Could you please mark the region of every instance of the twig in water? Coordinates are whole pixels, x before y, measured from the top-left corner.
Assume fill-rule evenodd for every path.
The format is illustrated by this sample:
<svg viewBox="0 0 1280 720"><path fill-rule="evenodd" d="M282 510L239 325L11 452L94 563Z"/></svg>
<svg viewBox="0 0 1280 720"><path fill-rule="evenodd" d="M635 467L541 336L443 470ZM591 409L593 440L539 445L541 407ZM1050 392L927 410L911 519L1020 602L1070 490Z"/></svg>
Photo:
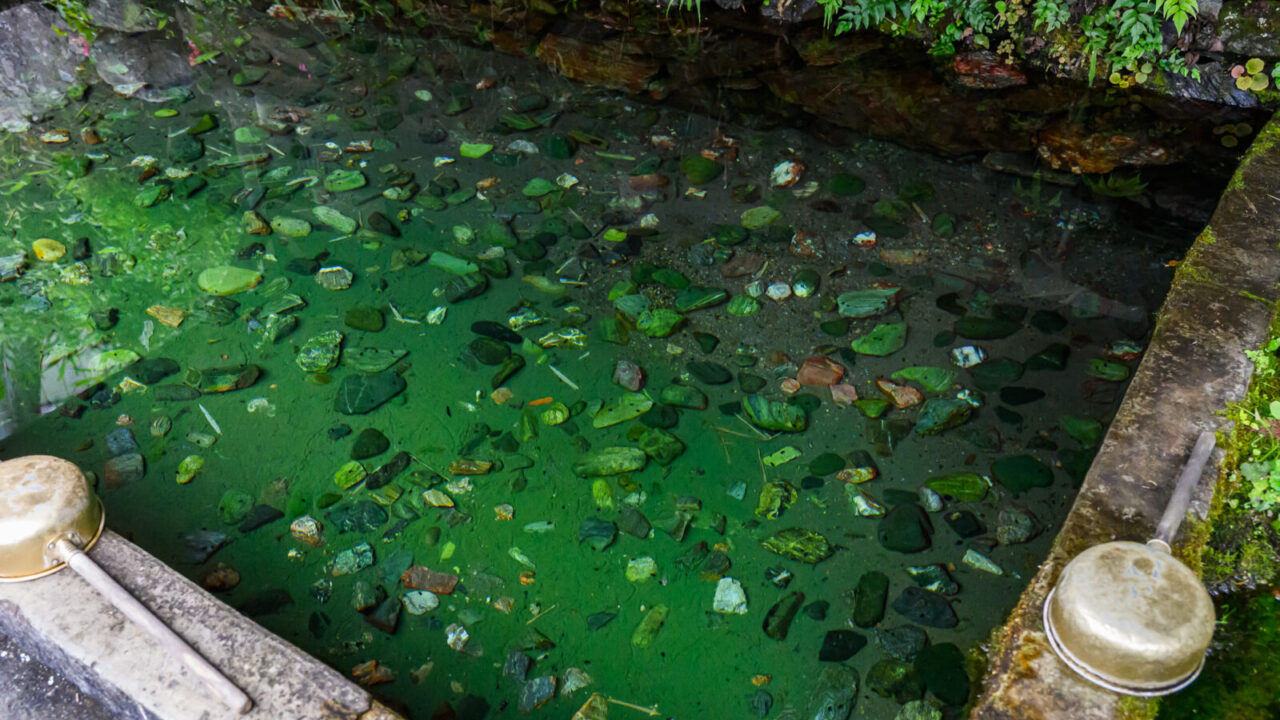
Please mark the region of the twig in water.
<svg viewBox="0 0 1280 720"><path fill-rule="evenodd" d="M233 154L223 150L211 144L207 144L206 146L211 149L221 154L229 157Z"/></svg>
<svg viewBox="0 0 1280 720"><path fill-rule="evenodd" d="M266 147L275 152L281 157L285 157L286 155L285 153L269 143L265 143Z"/></svg>
<svg viewBox="0 0 1280 720"><path fill-rule="evenodd" d="M553 604L545 610L538 613L529 620L525 625L530 625L559 606L557 604Z"/></svg>
<svg viewBox="0 0 1280 720"><path fill-rule="evenodd" d="M660 714L656 704L646 707L631 703L622 701L610 697L606 699L609 703L629 708L646 714L650 716L656 716Z"/></svg>
<svg viewBox="0 0 1280 720"><path fill-rule="evenodd" d="M764 432L750 423L740 414L736 414L735 417L758 436L761 440L769 441L777 437L777 433L771 435Z"/></svg>
<svg viewBox="0 0 1280 720"><path fill-rule="evenodd" d="M580 390L580 387L564 374L552 365L548 364L547 367L562 381L575 390Z"/></svg>
<svg viewBox="0 0 1280 720"><path fill-rule="evenodd" d="M395 319L399 322L409 324L422 324L422 321L404 317L392 303L388 302L388 306L391 310Z"/></svg>
<svg viewBox="0 0 1280 720"><path fill-rule="evenodd" d="M218 424L207 409L202 404L198 404L199 408L208 422L217 434L221 435L222 433Z"/></svg>

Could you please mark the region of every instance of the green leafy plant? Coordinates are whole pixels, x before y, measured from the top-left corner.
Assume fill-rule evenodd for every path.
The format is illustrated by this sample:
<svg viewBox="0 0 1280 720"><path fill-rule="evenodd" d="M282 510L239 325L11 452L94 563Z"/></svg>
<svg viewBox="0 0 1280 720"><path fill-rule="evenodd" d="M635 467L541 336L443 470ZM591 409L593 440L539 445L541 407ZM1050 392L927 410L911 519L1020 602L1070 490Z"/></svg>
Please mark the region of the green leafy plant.
<svg viewBox="0 0 1280 720"><path fill-rule="evenodd" d="M1065 25L1070 16L1070 12L1066 4L1058 0L1036 0L1032 8L1033 28L1047 32L1054 32Z"/></svg>
<svg viewBox="0 0 1280 720"><path fill-rule="evenodd" d="M1177 33L1181 35L1188 19L1195 17L1198 11L1198 0L1157 0L1157 7L1165 19L1172 22Z"/></svg>
<svg viewBox="0 0 1280 720"><path fill-rule="evenodd" d="M1116 174L1112 173L1096 180L1085 175L1084 182L1089 189L1096 194L1114 198L1131 198L1141 195L1147 187L1146 183L1142 181L1140 174Z"/></svg>
<svg viewBox="0 0 1280 720"><path fill-rule="evenodd" d="M1024 186L1020 179L1015 181L1013 190L1014 194L1023 206L1025 212L1030 215L1044 215L1055 209L1060 208L1062 204L1061 190L1050 197L1043 188L1044 183L1039 172L1037 172L1029 185Z"/></svg>

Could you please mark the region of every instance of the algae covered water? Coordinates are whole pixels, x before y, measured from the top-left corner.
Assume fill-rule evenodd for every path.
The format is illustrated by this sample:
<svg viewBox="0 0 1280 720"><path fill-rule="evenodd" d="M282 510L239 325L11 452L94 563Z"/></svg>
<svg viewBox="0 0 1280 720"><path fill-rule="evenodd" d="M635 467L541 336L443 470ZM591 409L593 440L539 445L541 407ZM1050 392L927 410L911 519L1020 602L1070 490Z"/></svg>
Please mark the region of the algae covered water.
<svg viewBox="0 0 1280 720"><path fill-rule="evenodd" d="M1154 239L1073 191L859 139L742 127L573 85L522 62L460 46L265 22L246 30L238 57L188 58L193 88L123 98L99 82L37 129L1 139L0 209L7 219L0 268L8 404L30 412L40 381L57 408L0 442L4 457L43 452L71 459L94 477L114 528L260 622L415 717L954 718L975 693L983 643L1035 571L1115 410L1187 234Z"/></svg>

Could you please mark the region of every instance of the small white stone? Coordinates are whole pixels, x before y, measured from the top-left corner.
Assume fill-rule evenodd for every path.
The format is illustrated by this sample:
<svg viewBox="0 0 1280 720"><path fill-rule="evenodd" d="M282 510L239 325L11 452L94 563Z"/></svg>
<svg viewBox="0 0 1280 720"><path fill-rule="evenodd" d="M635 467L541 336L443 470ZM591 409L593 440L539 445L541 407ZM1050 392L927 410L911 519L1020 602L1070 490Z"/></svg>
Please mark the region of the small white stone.
<svg viewBox="0 0 1280 720"><path fill-rule="evenodd" d="M634 582L645 582L658 572L657 562L650 556L644 557L636 558L629 561L625 573L627 580Z"/></svg>
<svg viewBox="0 0 1280 720"><path fill-rule="evenodd" d="M578 184L579 180L577 177L567 173L563 173L557 177L555 181L558 186L564 189L568 189Z"/></svg>
<svg viewBox="0 0 1280 720"><path fill-rule="evenodd" d="M524 139L518 139L511 142L507 147L507 151L531 155L539 153L539 148L531 141Z"/></svg>
<svg viewBox="0 0 1280 720"><path fill-rule="evenodd" d="M950 354L954 363L961 368L969 368L982 362L986 359L986 352L977 346L962 346L951 349Z"/></svg>
<svg viewBox="0 0 1280 720"><path fill-rule="evenodd" d="M779 302L788 299L792 294L792 289L790 284L784 281L777 281L769 285L764 293L771 299Z"/></svg>
<svg viewBox="0 0 1280 720"><path fill-rule="evenodd" d="M739 581L728 576L720 579L717 585L713 602L713 610L718 613L729 614L744 614L748 612L746 594Z"/></svg>
<svg viewBox="0 0 1280 720"><path fill-rule="evenodd" d="M414 590L406 593L402 598L402 603L406 611L412 615L422 615L438 607L440 603L438 596L429 591L421 590Z"/></svg>
<svg viewBox="0 0 1280 720"><path fill-rule="evenodd" d="M316 272L315 278L316 282L322 287L329 290L343 290L350 287L354 279L353 273L345 268L338 266L327 267L323 268Z"/></svg>
<svg viewBox="0 0 1280 720"><path fill-rule="evenodd" d="M989 558L973 549L968 549L962 559L965 564L978 570L990 573L996 575L1003 575L1003 570Z"/></svg>

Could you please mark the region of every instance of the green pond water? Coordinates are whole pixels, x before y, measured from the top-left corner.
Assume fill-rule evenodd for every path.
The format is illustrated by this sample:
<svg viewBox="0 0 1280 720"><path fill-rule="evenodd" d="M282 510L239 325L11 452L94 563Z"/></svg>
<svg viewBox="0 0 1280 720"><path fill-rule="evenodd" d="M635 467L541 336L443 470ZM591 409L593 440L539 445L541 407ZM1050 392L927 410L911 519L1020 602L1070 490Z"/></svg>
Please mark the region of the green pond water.
<svg viewBox="0 0 1280 720"><path fill-rule="evenodd" d="M23 422L0 446L0 458L40 452L70 458L93 477L113 528L343 674L377 660L375 692L416 718L514 716L525 701L532 717L569 718L594 692L674 718L818 717L825 693L850 694L850 668L861 678L849 718L893 718L915 698L954 718L977 689L980 649L1036 570L1111 417L1189 233L1154 236L1080 194L863 139L741 127L573 85L521 60L443 44L266 24L241 51L202 65L193 100L165 105L117 97L99 83L33 133L0 137L0 255L22 272L0 286L7 403ZM358 460L364 473L406 461L380 488L335 482L361 432L373 427L390 441L383 452ZM421 616L401 607L410 565L458 576L457 587ZM620 359L644 368L643 414L603 428L600 411L629 392L612 380ZM840 365L861 406L838 402L826 385L786 386L810 357ZM829 556L814 564L768 550L762 542L792 528L822 534ZM200 273L228 265L258 274L227 302L200 291ZM578 462L612 446L642 470L582 478ZM307 235L252 234L244 213L309 221ZM347 355L299 368L308 341L334 330ZM742 402L755 403L805 424L797 433L753 426ZM357 367L365 348L405 352L372 382ZM663 407L663 391L674 383L706 394L706 409ZM681 325L662 338L643 331L675 309L715 298L722 289L729 300L679 312ZM713 610L721 577L741 584L745 613ZM342 414L340 406L402 382L403 390L367 413ZM771 284L817 285L809 296L745 301ZM895 381L908 407L885 407L875 381L918 366ZM889 301L863 318L841 318L837 301L876 305L868 289ZM376 562L349 575L333 569L363 543ZM350 270L349 289L328 289L315 278L318 267ZM476 341L478 321L515 331L521 342ZM776 186L769 175L785 160L804 164L794 185ZM316 217L323 205L357 221L358 230L330 228ZM302 515L323 526L318 548L293 536ZM494 393L495 364L511 353L525 361ZM47 415L32 419L38 362L44 367ZM40 261L32 244L45 237L64 245L65 256ZM666 623L644 643L635 631L661 607ZM146 314L155 305L185 312L177 328ZM978 347L987 360L965 370L951 352ZM232 368L242 387L218 393L216 368ZM589 531L609 522L625 526L607 546ZM932 608L929 618L896 609L903 597ZM487 287L478 297L451 302L463 282ZM486 474L458 475L462 460L493 464ZM527 672L503 673L516 652L533 660ZM66 127L70 143L43 143L40 133ZM930 413L959 424L924 435ZM616 704L610 718L648 716ZM66 384L84 396L63 401L55 389ZM546 424L546 410L569 413L563 424ZM195 134L207 112L217 126Z"/></svg>

